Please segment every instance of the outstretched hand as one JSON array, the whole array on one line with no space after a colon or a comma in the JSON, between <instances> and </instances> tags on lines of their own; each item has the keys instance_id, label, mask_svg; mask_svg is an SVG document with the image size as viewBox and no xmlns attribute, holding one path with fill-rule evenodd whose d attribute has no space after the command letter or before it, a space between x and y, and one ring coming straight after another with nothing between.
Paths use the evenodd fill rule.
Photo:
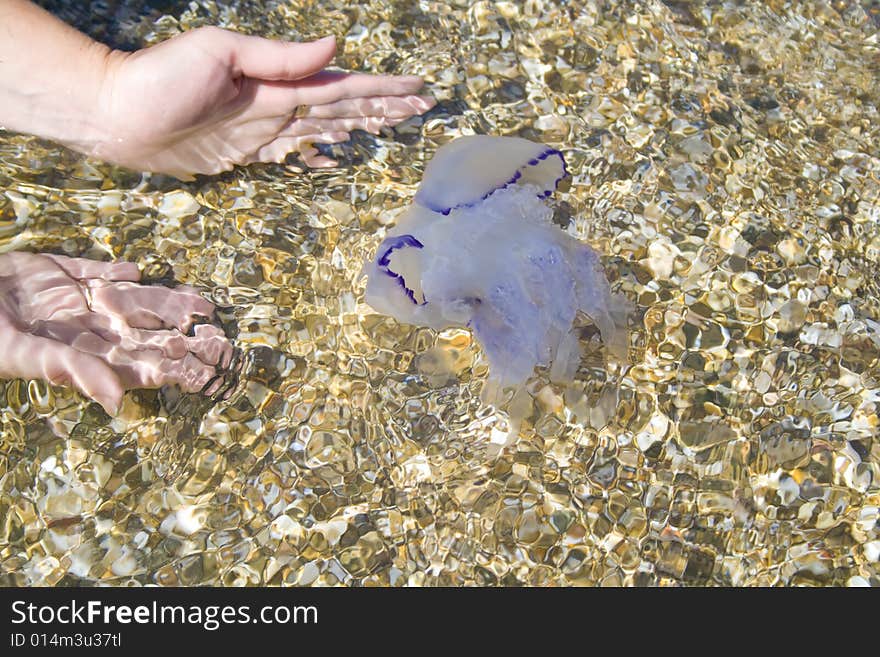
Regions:
<instances>
[{"instance_id":1,"label":"outstretched hand","mask_svg":"<svg viewBox=\"0 0 880 657\"><path fill-rule=\"evenodd\" d=\"M98 104L109 137L97 145L91 154L131 168L166 173L188 180L194 174L211 174L254 162L279 162L296 150L309 167L335 166L335 161L320 155L314 145L347 141L350 130L359 129L374 133L430 109L436 102L430 97L414 95L422 85L420 77L358 74L323 70L335 56L335 38L331 37L304 44L270 40L206 26L178 36L150 48L130 53L109 52Z\"/></svg>"},{"instance_id":2,"label":"outstretched hand","mask_svg":"<svg viewBox=\"0 0 880 657\"><path fill-rule=\"evenodd\" d=\"M125 389L160 387L166 384L179 384L186 393L202 390L231 361L232 347L220 329L207 323L196 325L192 337L187 335L195 316L212 317L215 308L192 288L184 286L173 288L138 285L140 272L134 263L110 263L52 255L15 252L0 255L0 340L4 354L0 362L0 378L37 378L57 384L71 384L99 403L111 414L117 413Z\"/></svg>"}]
</instances>

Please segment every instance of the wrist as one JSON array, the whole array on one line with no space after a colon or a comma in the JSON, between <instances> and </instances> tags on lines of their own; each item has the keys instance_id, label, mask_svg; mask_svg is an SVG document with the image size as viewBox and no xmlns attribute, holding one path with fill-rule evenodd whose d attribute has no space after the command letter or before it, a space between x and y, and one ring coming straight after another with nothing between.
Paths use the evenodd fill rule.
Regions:
<instances>
[{"instance_id":1,"label":"wrist","mask_svg":"<svg viewBox=\"0 0 880 657\"><path fill-rule=\"evenodd\" d=\"M90 153L108 138L108 127L99 109L99 99L106 94L105 89L112 64L118 56L111 49L68 27L32 5L13 2L0 8L0 24L8 23L16 29L10 31L11 38L0 42L0 128L35 135L58 142L84 153ZM34 55L22 57L23 37L32 34Z\"/></svg>"},{"instance_id":2,"label":"wrist","mask_svg":"<svg viewBox=\"0 0 880 657\"><path fill-rule=\"evenodd\" d=\"M31 97L31 121L35 124L25 131L60 143L74 150L89 155L95 155L113 140L113 126L106 108L108 104L105 99L112 96L111 88L115 63L122 54L98 42L92 41L82 47L63 75L59 75L53 79L51 75Z\"/></svg>"}]
</instances>

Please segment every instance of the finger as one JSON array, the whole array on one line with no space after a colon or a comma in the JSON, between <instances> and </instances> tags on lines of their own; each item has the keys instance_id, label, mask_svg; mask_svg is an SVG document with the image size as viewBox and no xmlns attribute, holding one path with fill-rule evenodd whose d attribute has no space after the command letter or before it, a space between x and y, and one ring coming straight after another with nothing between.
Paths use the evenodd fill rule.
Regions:
<instances>
[{"instance_id":1,"label":"finger","mask_svg":"<svg viewBox=\"0 0 880 657\"><path fill-rule=\"evenodd\" d=\"M124 391L122 382L113 370L99 358L80 351L66 344L15 330L4 317L0 317L0 335L4 344L4 358L0 360L0 378L25 378L46 380L57 385L72 385L88 397L96 401L112 416L118 412Z\"/></svg>"},{"instance_id":2,"label":"finger","mask_svg":"<svg viewBox=\"0 0 880 657\"><path fill-rule=\"evenodd\" d=\"M265 80L282 80L291 81L310 76L324 69L332 60L336 52L335 37L329 36L313 42L297 43L273 40L226 31L233 48L233 65L246 76Z\"/></svg>"},{"instance_id":3,"label":"finger","mask_svg":"<svg viewBox=\"0 0 880 657\"><path fill-rule=\"evenodd\" d=\"M151 330L128 327L122 336L120 346L124 349L131 351L154 349L163 353L167 358L178 359L184 357L188 350L187 337L175 328L170 330Z\"/></svg>"},{"instance_id":4,"label":"finger","mask_svg":"<svg viewBox=\"0 0 880 657\"><path fill-rule=\"evenodd\" d=\"M437 101L431 96L406 95L408 96L379 96L345 99L330 103L309 107L303 118L308 119L331 119L347 117L381 117L405 119L415 115L424 113L434 107Z\"/></svg>"},{"instance_id":5,"label":"finger","mask_svg":"<svg viewBox=\"0 0 880 657\"><path fill-rule=\"evenodd\" d=\"M314 106L334 103L340 100L347 99L382 96L402 96L414 94L423 86L423 80L416 76L398 76L376 75L335 71L323 71L310 77L297 81L295 86L299 93L299 104Z\"/></svg>"},{"instance_id":6,"label":"finger","mask_svg":"<svg viewBox=\"0 0 880 657\"><path fill-rule=\"evenodd\" d=\"M382 117L352 117L348 118L328 119L297 119L279 133L279 136L305 136L325 134L340 132L348 133L352 130L363 130L375 134L379 134L383 128L396 125L405 119L394 119Z\"/></svg>"},{"instance_id":7,"label":"finger","mask_svg":"<svg viewBox=\"0 0 880 657\"><path fill-rule=\"evenodd\" d=\"M122 349L129 352L148 350L158 350L166 357L174 359L182 358L187 352L187 337L177 329L163 330L154 330L134 328L114 317L91 312L83 322L91 333L95 333L108 343L112 345L117 345Z\"/></svg>"},{"instance_id":8,"label":"finger","mask_svg":"<svg viewBox=\"0 0 880 657\"><path fill-rule=\"evenodd\" d=\"M216 374L216 368L204 363L188 351L180 358L169 358L159 350L146 348L129 350L119 344L115 344L94 333L85 332L78 335L72 346L79 352L99 358L107 363L116 373L126 388L156 388L166 385L180 385L185 392L195 392L201 390Z\"/></svg>"},{"instance_id":9,"label":"finger","mask_svg":"<svg viewBox=\"0 0 880 657\"><path fill-rule=\"evenodd\" d=\"M332 168L338 166L338 161L320 154L316 149L311 148L301 154L301 159L305 165L311 168Z\"/></svg>"},{"instance_id":10,"label":"finger","mask_svg":"<svg viewBox=\"0 0 880 657\"><path fill-rule=\"evenodd\" d=\"M138 281L140 277L140 271L137 264L128 262L107 262L92 260L84 258L75 258L51 254L41 254L46 258L50 259L72 278L79 279L99 279L111 281Z\"/></svg>"},{"instance_id":11,"label":"finger","mask_svg":"<svg viewBox=\"0 0 880 657\"><path fill-rule=\"evenodd\" d=\"M298 137L279 137L262 147L250 158L250 162L282 162L290 152L298 152L303 160L308 166L322 168L337 166L335 161L319 154L318 150L314 147L314 143L330 144L348 141L351 136L346 132L332 132L326 134L302 136Z\"/></svg>"},{"instance_id":12,"label":"finger","mask_svg":"<svg viewBox=\"0 0 880 657\"><path fill-rule=\"evenodd\" d=\"M153 330L132 328L123 321L92 312L80 321L81 326L73 327L80 333L88 332L96 334L110 346L116 345L123 350L131 353L149 350L159 351L166 357L172 359L183 359L187 353L194 353L204 364L225 366L231 359L233 348L222 329L210 324L200 324L194 327L194 337L186 336L177 329L163 330ZM73 341L57 333L49 333L58 323L43 323L47 328L43 335L71 343ZM91 348L90 353L98 354L104 351L98 352Z\"/></svg>"},{"instance_id":13,"label":"finger","mask_svg":"<svg viewBox=\"0 0 880 657\"><path fill-rule=\"evenodd\" d=\"M193 354L189 353L182 359L174 362L176 366L170 374L175 378L176 382L184 392L200 392L217 374L216 368L205 364Z\"/></svg>"},{"instance_id":14,"label":"finger","mask_svg":"<svg viewBox=\"0 0 880 657\"><path fill-rule=\"evenodd\" d=\"M268 81L252 79L245 81L249 94L253 96L252 104L268 116L291 113L299 106L309 106L307 113L301 118L349 118L365 116L387 116L391 118L405 118L428 111L437 103L434 98L403 92L396 94L390 92L406 89L418 90L422 84L421 78L408 76L398 77L343 73L339 72L324 72L309 78L294 82ZM350 99L346 94L354 94Z\"/></svg>"},{"instance_id":15,"label":"finger","mask_svg":"<svg viewBox=\"0 0 880 657\"><path fill-rule=\"evenodd\" d=\"M139 352L135 358L130 359L123 365L131 379L131 387L157 388L166 385L179 385L184 392L199 392L217 375L216 368L205 364L191 353L187 353L182 359L168 359L155 352Z\"/></svg>"},{"instance_id":16,"label":"finger","mask_svg":"<svg viewBox=\"0 0 880 657\"><path fill-rule=\"evenodd\" d=\"M226 367L232 358L233 348L222 329L209 324L196 325L194 332L194 337L186 337L186 348L205 364Z\"/></svg>"},{"instance_id":17,"label":"finger","mask_svg":"<svg viewBox=\"0 0 880 657\"><path fill-rule=\"evenodd\" d=\"M207 396L212 396L216 394L224 384L224 380L223 377L217 377L217 379L204 391Z\"/></svg>"},{"instance_id":18,"label":"finger","mask_svg":"<svg viewBox=\"0 0 880 657\"><path fill-rule=\"evenodd\" d=\"M100 314L112 314L125 320L130 327L145 329L175 328L186 333L196 316L213 317L214 305L202 298L194 288L187 286L181 286L172 289L161 286L148 286L127 282L86 281L92 295L92 310Z\"/></svg>"}]
</instances>

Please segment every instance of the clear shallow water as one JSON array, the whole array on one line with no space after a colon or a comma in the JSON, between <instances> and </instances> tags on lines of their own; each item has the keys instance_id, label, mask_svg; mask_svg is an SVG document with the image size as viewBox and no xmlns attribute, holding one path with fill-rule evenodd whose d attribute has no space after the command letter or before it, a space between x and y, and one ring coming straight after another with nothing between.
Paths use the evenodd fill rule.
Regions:
<instances>
[{"instance_id":1,"label":"clear shallow water","mask_svg":"<svg viewBox=\"0 0 880 657\"><path fill-rule=\"evenodd\" d=\"M87 18L74 6L53 5L61 16L118 45L148 45L189 27L210 23L294 39L336 33L344 68L423 75L440 108L380 139L361 135L340 149L344 168L302 173L295 165L252 167L190 184L113 169L28 137L0 133L0 247L135 260L152 280L196 284L220 307L223 325L242 352L243 371L230 399L219 402L170 390L130 393L118 420L68 390L20 380L0 382L0 581L5 584L369 584L878 585L880 495L878 283L880 196L877 8L871 3L364 2L328 3L103 3ZM364 307L358 271L415 191L425 162L442 142L473 132L524 136L564 150L572 176L559 195L558 220L600 252L614 287L634 303L629 364L607 364L595 334L574 392L533 380L534 404L515 441L504 440L505 414L479 401L488 365L467 331L433 332L396 324Z\"/></svg>"}]
</instances>

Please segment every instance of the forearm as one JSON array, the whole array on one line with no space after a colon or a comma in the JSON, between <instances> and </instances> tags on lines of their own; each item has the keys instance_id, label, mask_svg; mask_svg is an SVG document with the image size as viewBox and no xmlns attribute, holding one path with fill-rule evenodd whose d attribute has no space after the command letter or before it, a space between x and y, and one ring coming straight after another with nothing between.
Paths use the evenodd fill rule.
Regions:
<instances>
[{"instance_id":1,"label":"forearm","mask_svg":"<svg viewBox=\"0 0 880 657\"><path fill-rule=\"evenodd\" d=\"M33 134L60 142L82 152L91 153L104 138L103 119L96 110L103 86L111 50L64 23L41 8L24 0L0 0L0 128Z\"/></svg>"}]
</instances>

